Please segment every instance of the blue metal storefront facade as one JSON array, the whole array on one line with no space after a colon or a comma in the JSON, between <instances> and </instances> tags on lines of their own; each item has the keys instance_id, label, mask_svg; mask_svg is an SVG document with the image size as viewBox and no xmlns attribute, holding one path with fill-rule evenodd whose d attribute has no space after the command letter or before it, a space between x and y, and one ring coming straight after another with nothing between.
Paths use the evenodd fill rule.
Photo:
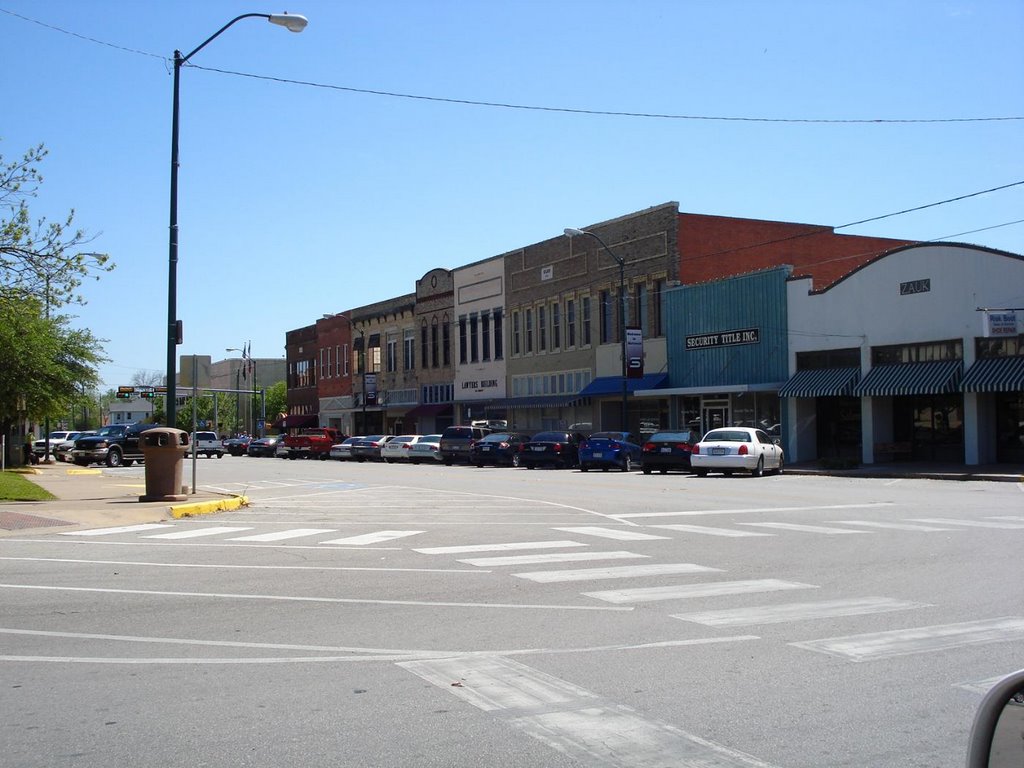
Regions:
<instances>
[{"instance_id":1,"label":"blue metal storefront facade","mask_svg":"<svg viewBox=\"0 0 1024 768\"><path fill-rule=\"evenodd\" d=\"M679 287L668 291L664 298L668 351L668 381L662 389L637 392L638 396L670 397L670 423L673 428L688 427L705 431L716 426L735 425L757 426L778 435L783 418L777 389L788 380L787 296L786 281L790 273L789 267L779 267L709 283Z\"/></svg>"}]
</instances>

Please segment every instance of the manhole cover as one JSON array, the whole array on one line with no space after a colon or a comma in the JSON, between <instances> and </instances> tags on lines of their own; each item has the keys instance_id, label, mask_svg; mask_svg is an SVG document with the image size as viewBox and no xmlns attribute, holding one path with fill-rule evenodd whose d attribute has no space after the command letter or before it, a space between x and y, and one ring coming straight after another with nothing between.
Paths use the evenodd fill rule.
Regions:
<instances>
[{"instance_id":1,"label":"manhole cover","mask_svg":"<svg viewBox=\"0 0 1024 768\"><path fill-rule=\"evenodd\" d=\"M7 511L0 511L0 529L11 531L16 530L56 526L65 526L74 524L66 521Z\"/></svg>"}]
</instances>

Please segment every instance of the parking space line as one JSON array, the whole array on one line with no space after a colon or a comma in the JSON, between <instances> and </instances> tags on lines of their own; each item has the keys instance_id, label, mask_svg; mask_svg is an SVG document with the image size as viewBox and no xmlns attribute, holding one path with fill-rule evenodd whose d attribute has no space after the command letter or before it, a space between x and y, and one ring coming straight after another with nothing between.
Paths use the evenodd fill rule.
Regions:
<instances>
[{"instance_id":1,"label":"parking space line","mask_svg":"<svg viewBox=\"0 0 1024 768\"><path fill-rule=\"evenodd\" d=\"M747 580L673 585L631 589L613 590L582 593L588 597L617 604L679 599L684 599L802 589L818 589L815 585L772 579L761 579L757 580Z\"/></svg>"},{"instance_id":2,"label":"parking space line","mask_svg":"<svg viewBox=\"0 0 1024 768\"><path fill-rule=\"evenodd\" d=\"M577 547L584 547L588 545L579 542L564 540L560 541L543 541L472 545L446 546L413 549L413 551L422 554L457 554L479 552L487 552Z\"/></svg>"},{"instance_id":3,"label":"parking space line","mask_svg":"<svg viewBox=\"0 0 1024 768\"><path fill-rule=\"evenodd\" d=\"M674 575L692 573L721 572L721 569L687 563L675 564L650 564L567 570L525 572L512 574L515 577L525 579L539 583L553 583L640 577L664 575Z\"/></svg>"},{"instance_id":4,"label":"parking space line","mask_svg":"<svg viewBox=\"0 0 1024 768\"><path fill-rule=\"evenodd\" d=\"M646 558L650 556L624 551L612 551L610 552L585 552L538 554L464 559L458 561L465 564L483 567L514 565L525 565L551 563L607 560L641 558Z\"/></svg>"}]
</instances>

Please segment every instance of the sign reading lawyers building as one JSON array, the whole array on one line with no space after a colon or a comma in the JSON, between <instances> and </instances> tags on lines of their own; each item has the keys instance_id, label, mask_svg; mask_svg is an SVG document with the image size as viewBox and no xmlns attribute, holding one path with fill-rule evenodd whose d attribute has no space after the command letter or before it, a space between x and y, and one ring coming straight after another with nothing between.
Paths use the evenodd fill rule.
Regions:
<instances>
[{"instance_id":1,"label":"sign reading lawyers building","mask_svg":"<svg viewBox=\"0 0 1024 768\"><path fill-rule=\"evenodd\" d=\"M748 328L718 333L687 336L685 340L685 349L692 350L750 344L756 344L760 342L760 328Z\"/></svg>"}]
</instances>

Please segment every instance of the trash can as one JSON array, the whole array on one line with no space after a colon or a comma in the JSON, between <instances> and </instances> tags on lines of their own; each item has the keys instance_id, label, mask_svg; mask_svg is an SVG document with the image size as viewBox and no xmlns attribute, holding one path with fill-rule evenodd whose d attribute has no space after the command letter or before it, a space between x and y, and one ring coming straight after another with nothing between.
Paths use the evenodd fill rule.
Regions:
<instances>
[{"instance_id":1,"label":"trash can","mask_svg":"<svg viewBox=\"0 0 1024 768\"><path fill-rule=\"evenodd\" d=\"M188 432L172 428L154 428L140 433L140 442L145 461L145 478L146 494L139 497L139 501L187 501L187 489L182 487L182 469L184 458L190 447Z\"/></svg>"}]
</instances>

